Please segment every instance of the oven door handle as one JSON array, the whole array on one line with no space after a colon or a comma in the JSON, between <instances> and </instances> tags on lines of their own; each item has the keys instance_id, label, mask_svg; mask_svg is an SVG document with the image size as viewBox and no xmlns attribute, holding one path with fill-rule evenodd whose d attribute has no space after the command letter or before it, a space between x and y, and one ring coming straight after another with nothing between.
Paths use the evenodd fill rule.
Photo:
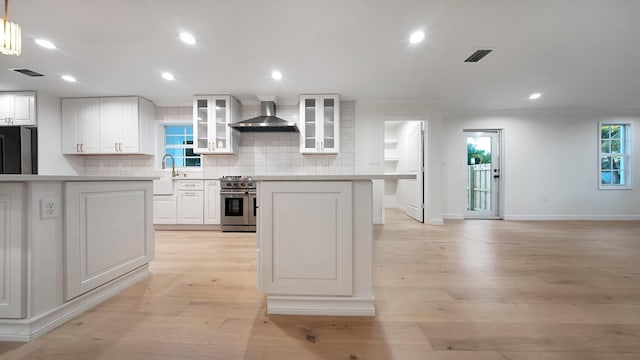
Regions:
<instances>
[{"instance_id":1,"label":"oven door handle","mask_svg":"<svg viewBox=\"0 0 640 360\"><path fill-rule=\"evenodd\" d=\"M244 195L248 194L248 192L242 191L230 191L232 192L227 191L225 192L221 192L220 194L221 196L228 195Z\"/></svg>"}]
</instances>

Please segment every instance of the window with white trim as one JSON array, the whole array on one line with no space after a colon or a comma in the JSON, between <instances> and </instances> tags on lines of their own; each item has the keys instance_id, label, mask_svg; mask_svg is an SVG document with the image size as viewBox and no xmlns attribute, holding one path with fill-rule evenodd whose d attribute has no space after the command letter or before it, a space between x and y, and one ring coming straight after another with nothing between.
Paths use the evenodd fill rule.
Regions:
<instances>
[{"instance_id":1,"label":"window with white trim","mask_svg":"<svg viewBox=\"0 0 640 360\"><path fill-rule=\"evenodd\" d=\"M601 189L629 188L631 185L631 153L630 124L626 123L600 123L599 130L599 183Z\"/></svg>"},{"instance_id":2,"label":"window with white trim","mask_svg":"<svg viewBox=\"0 0 640 360\"><path fill-rule=\"evenodd\" d=\"M174 156L175 162L175 168L200 168L201 164L201 159L200 155L194 153L193 138L193 125L164 125L164 153ZM171 159L167 157L166 163L169 167Z\"/></svg>"}]
</instances>

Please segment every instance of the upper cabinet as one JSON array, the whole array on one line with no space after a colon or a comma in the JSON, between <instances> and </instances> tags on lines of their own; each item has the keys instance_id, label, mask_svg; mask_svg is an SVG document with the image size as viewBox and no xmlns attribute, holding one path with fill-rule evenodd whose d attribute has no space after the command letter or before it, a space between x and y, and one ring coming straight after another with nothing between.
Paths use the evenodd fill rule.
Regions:
<instances>
[{"instance_id":1,"label":"upper cabinet","mask_svg":"<svg viewBox=\"0 0 640 360\"><path fill-rule=\"evenodd\" d=\"M99 144L100 138L100 103L98 98L70 98L61 100L62 114L62 138L63 154L96 154L100 152Z\"/></svg>"},{"instance_id":2,"label":"upper cabinet","mask_svg":"<svg viewBox=\"0 0 640 360\"><path fill-rule=\"evenodd\" d=\"M148 135L153 133L153 121L155 114L154 105L148 100L138 97L107 97L103 98L62 98L63 154L154 154L153 143L153 137Z\"/></svg>"},{"instance_id":3,"label":"upper cabinet","mask_svg":"<svg viewBox=\"0 0 640 360\"><path fill-rule=\"evenodd\" d=\"M36 96L35 92L13 92L11 93L0 93L0 126L7 126L36 125L36 110L35 106Z\"/></svg>"},{"instance_id":4,"label":"upper cabinet","mask_svg":"<svg viewBox=\"0 0 640 360\"><path fill-rule=\"evenodd\" d=\"M239 139L237 130L232 129L228 125L239 120L241 115L241 105L235 98L229 95L216 95L214 96L195 96L193 106L194 150L195 153L209 154L229 154L236 153Z\"/></svg>"},{"instance_id":5,"label":"upper cabinet","mask_svg":"<svg viewBox=\"0 0 640 360\"><path fill-rule=\"evenodd\" d=\"M339 152L340 116L340 101L338 95L302 95L300 98L300 129L301 133L300 152L304 154L334 154Z\"/></svg>"}]
</instances>

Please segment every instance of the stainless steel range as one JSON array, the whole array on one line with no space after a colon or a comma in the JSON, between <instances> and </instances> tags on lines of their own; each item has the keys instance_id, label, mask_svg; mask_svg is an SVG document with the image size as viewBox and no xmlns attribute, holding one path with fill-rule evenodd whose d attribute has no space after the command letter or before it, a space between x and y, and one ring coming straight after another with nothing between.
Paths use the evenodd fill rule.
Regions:
<instances>
[{"instance_id":1,"label":"stainless steel range","mask_svg":"<svg viewBox=\"0 0 640 360\"><path fill-rule=\"evenodd\" d=\"M220 178L221 218L221 225L222 231L233 231L256 232L256 186L251 177L233 176L225 176Z\"/></svg>"}]
</instances>

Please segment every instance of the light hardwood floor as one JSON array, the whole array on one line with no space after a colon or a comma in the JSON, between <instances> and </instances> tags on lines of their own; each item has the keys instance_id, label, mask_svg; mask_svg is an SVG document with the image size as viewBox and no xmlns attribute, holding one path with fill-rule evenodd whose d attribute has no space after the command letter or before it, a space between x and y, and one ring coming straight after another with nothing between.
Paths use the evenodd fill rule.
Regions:
<instances>
[{"instance_id":1,"label":"light hardwood floor","mask_svg":"<svg viewBox=\"0 0 640 360\"><path fill-rule=\"evenodd\" d=\"M0 343L0 358L37 359L334 359L543 360L640 359L640 222L561 222L447 221L444 226L430 226L416 223L396 211L389 211L386 225L375 227L374 276L377 316L373 318L278 316L265 316L265 299L255 288L255 234L160 231L156 233L157 256L151 267L152 276L88 312L28 344Z\"/></svg>"}]
</instances>

